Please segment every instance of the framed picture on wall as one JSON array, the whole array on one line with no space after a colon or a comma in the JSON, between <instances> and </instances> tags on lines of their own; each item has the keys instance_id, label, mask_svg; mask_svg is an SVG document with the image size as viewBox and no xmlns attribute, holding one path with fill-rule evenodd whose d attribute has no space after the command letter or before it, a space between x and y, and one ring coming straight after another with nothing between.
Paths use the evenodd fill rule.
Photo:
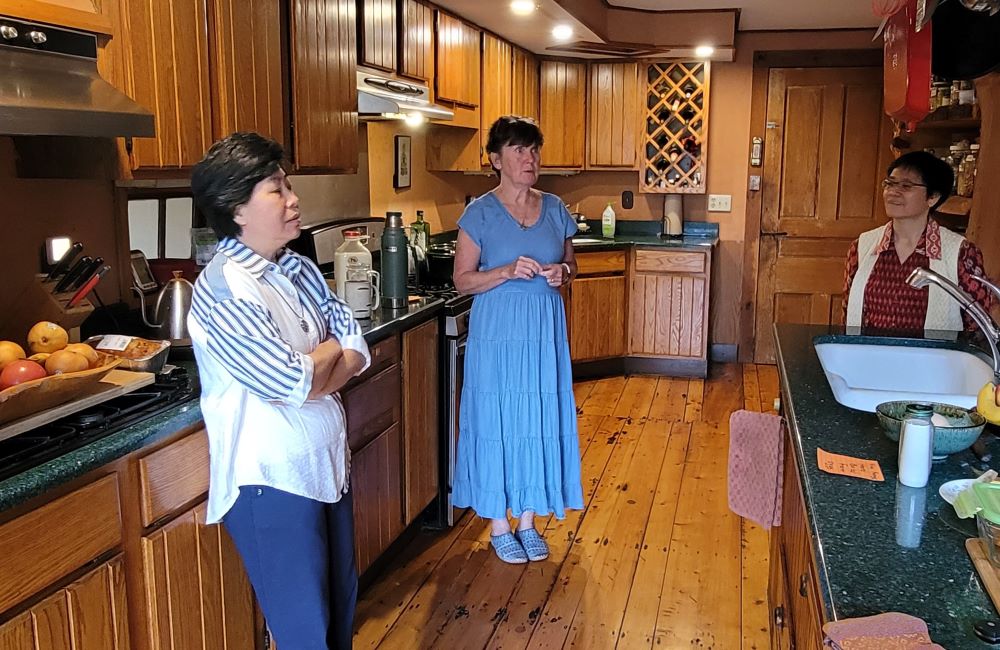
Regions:
<instances>
[{"instance_id":1,"label":"framed picture on wall","mask_svg":"<svg viewBox=\"0 0 1000 650\"><path fill-rule=\"evenodd\" d=\"M404 135L395 135L395 142L394 170L393 179L393 187L397 189L408 188L411 186L411 137Z\"/></svg>"}]
</instances>

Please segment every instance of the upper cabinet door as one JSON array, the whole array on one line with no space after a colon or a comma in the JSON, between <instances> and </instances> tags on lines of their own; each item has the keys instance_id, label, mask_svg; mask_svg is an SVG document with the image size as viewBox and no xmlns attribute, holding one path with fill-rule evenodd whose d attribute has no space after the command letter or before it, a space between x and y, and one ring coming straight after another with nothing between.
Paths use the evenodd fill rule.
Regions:
<instances>
[{"instance_id":1,"label":"upper cabinet door","mask_svg":"<svg viewBox=\"0 0 1000 650\"><path fill-rule=\"evenodd\" d=\"M286 140L285 113L285 85L282 70L282 24L279 0L210 0L209 11L211 36L209 53L213 87L213 138L217 140L237 131L255 131L284 144Z\"/></svg>"},{"instance_id":2,"label":"upper cabinet door","mask_svg":"<svg viewBox=\"0 0 1000 650\"><path fill-rule=\"evenodd\" d=\"M546 141L542 151L542 167L583 168L585 158L586 64L555 61L543 61L540 70L540 126Z\"/></svg>"},{"instance_id":3,"label":"upper cabinet door","mask_svg":"<svg viewBox=\"0 0 1000 650\"><path fill-rule=\"evenodd\" d=\"M155 114L156 138L135 138L131 154L132 168L174 168L190 166L199 161L212 142L206 7L205 0L123 0L124 19L128 32L128 93L141 105L151 110Z\"/></svg>"},{"instance_id":4,"label":"upper cabinet door","mask_svg":"<svg viewBox=\"0 0 1000 650\"><path fill-rule=\"evenodd\" d=\"M292 0L290 11L291 20L290 39L294 136L294 160L297 170L356 172L358 164L358 125L356 79L357 61L355 11L354 0Z\"/></svg>"},{"instance_id":5,"label":"upper cabinet door","mask_svg":"<svg viewBox=\"0 0 1000 650\"><path fill-rule=\"evenodd\" d=\"M638 155L640 118L639 110L642 92L639 82L639 67L636 62L623 63L590 63L588 131L588 166L638 169Z\"/></svg>"},{"instance_id":6,"label":"upper cabinet door","mask_svg":"<svg viewBox=\"0 0 1000 650\"><path fill-rule=\"evenodd\" d=\"M512 112L516 115L538 119L539 115L539 65L537 59L530 53L518 48L513 48L512 83Z\"/></svg>"},{"instance_id":7,"label":"upper cabinet door","mask_svg":"<svg viewBox=\"0 0 1000 650\"><path fill-rule=\"evenodd\" d=\"M395 73L397 60L397 37L396 0L358 0L357 6L360 13L358 17L359 64Z\"/></svg>"},{"instance_id":8,"label":"upper cabinet door","mask_svg":"<svg viewBox=\"0 0 1000 650\"><path fill-rule=\"evenodd\" d=\"M480 100L480 31L460 20L438 11L437 18L437 45L436 72L437 98L472 107L479 106Z\"/></svg>"},{"instance_id":9,"label":"upper cabinet door","mask_svg":"<svg viewBox=\"0 0 1000 650\"><path fill-rule=\"evenodd\" d=\"M510 114L512 110L512 46L507 42L496 38L489 34L484 34L482 41L482 78L489 81L482 86L480 111L481 121L481 147L482 161L484 165L490 163L485 148L490 127L499 117Z\"/></svg>"},{"instance_id":10,"label":"upper cabinet door","mask_svg":"<svg viewBox=\"0 0 1000 650\"><path fill-rule=\"evenodd\" d=\"M402 0L400 19L400 35L401 39L399 73L405 76L427 82L431 81L433 68L433 10L428 6L412 0Z\"/></svg>"}]
</instances>

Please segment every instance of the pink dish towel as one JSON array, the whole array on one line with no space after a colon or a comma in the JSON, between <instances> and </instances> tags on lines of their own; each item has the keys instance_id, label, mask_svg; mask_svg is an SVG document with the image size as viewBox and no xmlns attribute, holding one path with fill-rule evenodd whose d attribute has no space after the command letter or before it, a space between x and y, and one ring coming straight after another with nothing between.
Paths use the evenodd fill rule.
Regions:
<instances>
[{"instance_id":1,"label":"pink dish towel","mask_svg":"<svg viewBox=\"0 0 1000 650\"><path fill-rule=\"evenodd\" d=\"M732 413L730 420L730 441L728 463L728 497L730 511L755 522L767 529L781 524L783 472L783 419L776 415L740 410Z\"/></svg>"},{"instance_id":2,"label":"pink dish towel","mask_svg":"<svg viewBox=\"0 0 1000 650\"><path fill-rule=\"evenodd\" d=\"M944 650L942 646L935 644L931 641L926 623L922 619L898 612L890 612L871 616L839 620L824 624L823 630L826 637L824 645L835 650Z\"/></svg>"}]
</instances>

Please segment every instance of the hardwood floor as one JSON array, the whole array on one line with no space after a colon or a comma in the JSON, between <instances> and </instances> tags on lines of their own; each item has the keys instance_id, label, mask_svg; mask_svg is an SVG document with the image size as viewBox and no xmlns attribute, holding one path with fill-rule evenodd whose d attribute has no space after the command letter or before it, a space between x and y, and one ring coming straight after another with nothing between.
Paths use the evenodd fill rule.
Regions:
<instances>
[{"instance_id":1,"label":"hardwood floor","mask_svg":"<svg viewBox=\"0 0 1000 650\"><path fill-rule=\"evenodd\" d=\"M612 378L575 384L586 510L567 513L565 520L538 517L536 525L550 544L550 557L543 562L514 566L501 563L490 548L488 524L468 513L450 532L421 533L359 600L356 618L355 648L458 648L462 649L561 648L712 648L723 650L768 648L768 533L728 511L726 472L729 413L740 408L772 411L779 383L774 366L713 365L708 381L648 377Z\"/></svg>"}]
</instances>

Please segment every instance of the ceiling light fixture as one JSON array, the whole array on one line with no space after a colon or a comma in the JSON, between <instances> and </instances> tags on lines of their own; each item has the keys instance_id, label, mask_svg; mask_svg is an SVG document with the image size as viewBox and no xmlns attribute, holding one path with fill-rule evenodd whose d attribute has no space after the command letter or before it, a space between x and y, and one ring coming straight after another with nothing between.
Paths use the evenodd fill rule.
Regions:
<instances>
[{"instance_id":1,"label":"ceiling light fixture","mask_svg":"<svg viewBox=\"0 0 1000 650\"><path fill-rule=\"evenodd\" d=\"M571 26L564 24L560 24L553 28L552 35L557 41L567 41L571 39L573 35L573 30Z\"/></svg>"},{"instance_id":2,"label":"ceiling light fixture","mask_svg":"<svg viewBox=\"0 0 1000 650\"><path fill-rule=\"evenodd\" d=\"M520 16L526 16L531 14L535 11L536 6L533 0L512 0L510 3L510 8L513 13Z\"/></svg>"},{"instance_id":3,"label":"ceiling light fixture","mask_svg":"<svg viewBox=\"0 0 1000 650\"><path fill-rule=\"evenodd\" d=\"M702 45L695 48L695 56L699 58L707 58L711 57L714 53L714 47L707 45Z\"/></svg>"}]
</instances>

